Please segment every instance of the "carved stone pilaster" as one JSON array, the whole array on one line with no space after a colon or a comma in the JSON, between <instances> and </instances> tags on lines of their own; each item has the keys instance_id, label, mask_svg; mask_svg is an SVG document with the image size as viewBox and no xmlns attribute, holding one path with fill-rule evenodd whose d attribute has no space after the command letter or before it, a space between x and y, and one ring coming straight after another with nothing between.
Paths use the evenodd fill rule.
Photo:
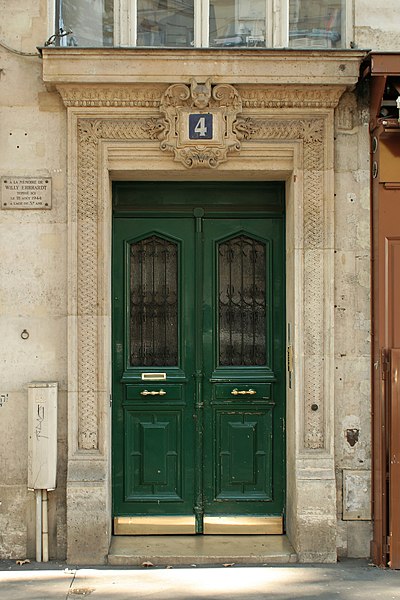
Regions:
<instances>
[{"instance_id":1,"label":"carved stone pilaster","mask_svg":"<svg viewBox=\"0 0 400 600\"><path fill-rule=\"evenodd\" d=\"M77 310L79 319L78 338L78 448L84 450L98 449L99 408L97 404L99 335L98 330L98 247L98 146L101 139L113 140L156 139L160 131L159 121L155 118L136 119L78 119L78 204L77 209L78 231L77 249L78 253Z\"/></svg>"}]
</instances>

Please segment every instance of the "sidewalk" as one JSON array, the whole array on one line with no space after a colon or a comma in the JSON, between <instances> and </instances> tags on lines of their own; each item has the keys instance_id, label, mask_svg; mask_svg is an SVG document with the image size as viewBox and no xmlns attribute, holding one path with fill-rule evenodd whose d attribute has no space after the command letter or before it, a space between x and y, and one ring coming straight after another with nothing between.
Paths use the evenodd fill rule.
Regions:
<instances>
[{"instance_id":1,"label":"sidewalk","mask_svg":"<svg viewBox=\"0 0 400 600\"><path fill-rule=\"evenodd\" d=\"M345 560L335 565L236 566L216 567L198 566L166 568L149 567L127 568L103 567L73 567L53 562L45 564L32 563L19 566L13 561L0 561L0 600L77 600L85 598L96 600L149 600L153 599L162 600L234 600L238 599L251 600L315 600L385 600L400 599L400 571L382 570L372 566L363 560Z\"/></svg>"}]
</instances>

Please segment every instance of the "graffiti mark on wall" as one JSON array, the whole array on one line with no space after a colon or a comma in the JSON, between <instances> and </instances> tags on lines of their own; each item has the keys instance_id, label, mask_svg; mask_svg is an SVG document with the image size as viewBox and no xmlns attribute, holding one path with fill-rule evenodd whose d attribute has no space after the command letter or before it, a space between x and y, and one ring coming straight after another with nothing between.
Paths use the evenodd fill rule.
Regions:
<instances>
[{"instance_id":1,"label":"graffiti mark on wall","mask_svg":"<svg viewBox=\"0 0 400 600\"><path fill-rule=\"evenodd\" d=\"M39 441L41 437L46 439L49 437L45 433L45 424L46 426L45 419L46 416L45 411L45 404L40 404L40 402L37 406L37 413L35 423L35 432L36 440Z\"/></svg>"}]
</instances>

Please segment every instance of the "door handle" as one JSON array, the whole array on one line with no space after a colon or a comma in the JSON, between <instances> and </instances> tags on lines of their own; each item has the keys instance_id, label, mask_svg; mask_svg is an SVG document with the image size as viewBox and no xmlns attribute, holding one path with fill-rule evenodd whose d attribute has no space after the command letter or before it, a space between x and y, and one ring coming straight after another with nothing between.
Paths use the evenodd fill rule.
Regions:
<instances>
[{"instance_id":1,"label":"door handle","mask_svg":"<svg viewBox=\"0 0 400 600\"><path fill-rule=\"evenodd\" d=\"M139 393L144 396L151 395L153 396L157 395L161 395L162 396L167 394L167 392L162 389L158 391L156 390L151 391L145 390Z\"/></svg>"},{"instance_id":2,"label":"door handle","mask_svg":"<svg viewBox=\"0 0 400 600\"><path fill-rule=\"evenodd\" d=\"M239 390L236 388L231 391L231 395L252 395L256 394L256 391L252 389L246 390Z\"/></svg>"}]
</instances>

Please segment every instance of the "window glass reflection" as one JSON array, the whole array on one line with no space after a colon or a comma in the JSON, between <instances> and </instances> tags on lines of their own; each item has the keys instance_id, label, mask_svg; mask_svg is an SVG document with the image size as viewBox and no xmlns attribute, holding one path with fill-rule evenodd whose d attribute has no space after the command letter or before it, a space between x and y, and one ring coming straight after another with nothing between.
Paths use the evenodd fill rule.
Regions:
<instances>
[{"instance_id":1,"label":"window glass reflection","mask_svg":"<svg viewBox=\"0 0 400 600\"><path fill-rule=\"evenodd\" d=\"M114 0L59 0L58 9L58 17L59 29L66 31L71 31L72 33L60 39L60 45L89 47L108 46L113 45L113 8Z\"/></svg>"},{"instance_id":2,"label":"window glass reflection","mask_svg":"<svg viewBox=\"0 0 400 600\"><path fill-rule=\"evenodd\" d=\"M266 45L266 19L265 10L266 4L265 0L214 0L210 5L209 36L209 45L215 47L254 47Z\"/></svg>"},{"instance_id":3,"label":"window glass reflection","mask_svg":"<svg viewBox=\"0 0 400 600\"><path fill-rule=\"evenodd\" d=\"M315 48L339 48L345 46L344 17L344 0L290 0L289 11L289 44L292 47Z\"/></svg>"},{"instance_id":4,"label":"window glass reflection","mask_svg":"<svg viewBox=\"0 0 400 600\"><path fill-rule=\"evenodd\" d=\"M162 46L173 47L192 46L194 38L194 0L138 0L137 7L137 46Z\"/></svg>"}]
</instances>

